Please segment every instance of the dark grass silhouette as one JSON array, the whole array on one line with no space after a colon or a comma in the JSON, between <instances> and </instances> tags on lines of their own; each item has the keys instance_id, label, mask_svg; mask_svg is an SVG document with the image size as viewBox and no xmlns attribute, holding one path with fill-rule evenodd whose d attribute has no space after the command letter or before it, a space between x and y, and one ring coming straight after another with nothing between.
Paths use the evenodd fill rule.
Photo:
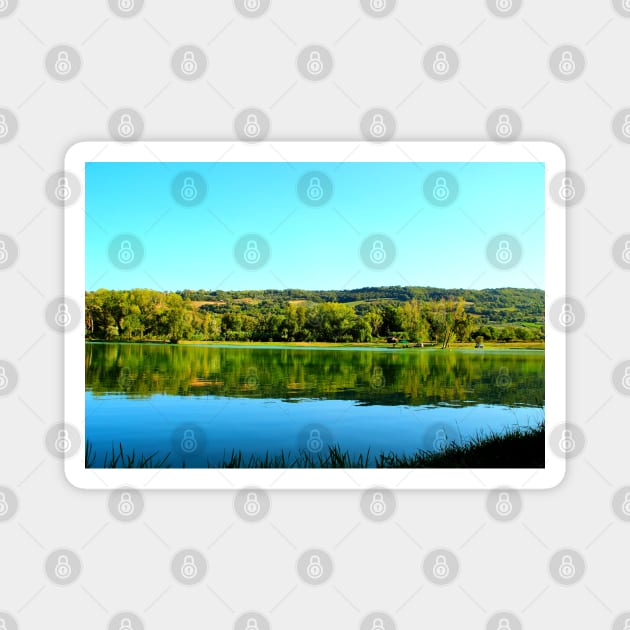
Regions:
<instances>
[{"instance_id":1,"label":"dark grass silhouette","mask_svg":"<svg viewBox=\"0 0 630 630\"><path fill-rule=\"evenodd\" d=\"M315 454L306 450L271 455L268 451L264 456L245 456L239 451L225 452L221 461L206 461L206 468L364 468L370 467L383 468L545 468L545 430L543 422L534 427L514 427L501 432L480 433L459 444L452 440L447 442L446 446L438 451L419 450L412 455L398 455L394 453L383 453L371 455L369 449L365 454L351 455L338 445L329 446L324 452ZM186 468L186 461L178 461L169 453L163 455L155 452L148 455L125 451L122 443L99 456L91 443L86 441L85 468Z\"/></svg>"}]
</instances>

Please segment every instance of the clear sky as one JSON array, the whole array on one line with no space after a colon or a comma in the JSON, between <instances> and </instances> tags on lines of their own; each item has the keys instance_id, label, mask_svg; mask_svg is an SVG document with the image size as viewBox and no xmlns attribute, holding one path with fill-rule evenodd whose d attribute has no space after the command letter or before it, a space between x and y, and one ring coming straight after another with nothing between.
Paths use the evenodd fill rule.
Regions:
<instances>
[{"instance_id":1,"label":"clear sky","mask_svg":"<svg viewBox=\"0 0 630 630\"><path fill-rule=\"evenodd\" d=\"M224 163L89 163L86 168L86 289L125 289L139 287L173 291L183 289L233 290L298 288L315 290L394 285L415 285L448 288L486 288L505 287L544 288L544 164L529 163L343 163ZM270 260L258 270L246 269L235 261L234 245L244 234L260 234L270 246ZM499 269L489 263L486 249L492 238L503 232L519 239L523 257L513 269ZM390 237L396 248L394 263L384 269L372 269L361 262L361 243L378 232ZM423 185L435 171L446 171L456 178L460 193L451 205L436 208L423 195ZM142 263L133 269L119 269L110 263L111 242L121 234L134 234L145 248ZM334 186L330 201L317 207L304 204L297 189L301 176L312 171L325 172ZM206 195L198 205L187 206L179 204L172 191L181 189L181 173L191 171L206 184Z\"/></svg>"}]
</instances>

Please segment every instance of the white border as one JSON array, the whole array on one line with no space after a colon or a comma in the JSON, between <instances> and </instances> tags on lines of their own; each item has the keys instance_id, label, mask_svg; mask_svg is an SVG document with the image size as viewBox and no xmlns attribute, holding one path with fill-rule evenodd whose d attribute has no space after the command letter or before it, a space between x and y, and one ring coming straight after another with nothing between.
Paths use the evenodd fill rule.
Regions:
<instances>
[{"instance_id":1,"label":"white border","mask_svg":"<svg viewBox=\"0 0 630 630\"><path fill-rule=\"evenodd\" d=\"M80 198L65 210L65 295L84 305L85 263L85 162L209 162L222 161L264 162L297 161L324 162L358 161L425 162L544 162L546 171L545 194L545 313L554 301L565 296L566 255L566 211L551 199L548 186L552 177L565 170L565 158L561 149L550 142L381 142L295 141L250 143L228 142L82 142L70 147L65 158L65 170L76 175L81 183ZM519 489L546 489L559 484L565 475L565 459L554 454L546 439L546 467L542 469L353 469L346 470L280 469L146 469L84 469L85 443L83 439L77 454L65 460L65 476L76 487L88 489L117 488L123 486L151 489L231 489L248 486L279 489L355 489L379 486L401 489L478 489L504 487ZM81 436L85 436L85 413L84 322L83 307L81 321L75 329L65 334L64 394L66 422L77 427ZM566 385L565 334L547 324L545 351L546 436L565 423L565 393Z\"/></svg>"}]
</instances>

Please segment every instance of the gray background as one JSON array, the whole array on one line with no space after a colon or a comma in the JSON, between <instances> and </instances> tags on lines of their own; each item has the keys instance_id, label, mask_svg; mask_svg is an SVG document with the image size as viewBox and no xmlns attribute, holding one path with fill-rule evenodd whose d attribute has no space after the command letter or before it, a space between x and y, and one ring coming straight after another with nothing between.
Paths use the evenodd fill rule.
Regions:
<instances>
[{"instance_id":1,"label":"gray background","mask_svg":"<svg viewBox=\"0 0 630 630\"><path fill-rule=\"evenodd\" d=\"M399 0L391 13L379 19L364 12L360 2L272 0L268 11L256 18L244 17L229 0L211 3L147 1L137 16L118 17L104 1L21 2L12 14L0 17L0 106L14 113L19 125L15 138L0 146L0 233L11 235L19 245L19 260L0 272L1 358L16 366L20 381L13 392L0 398L0 485L14 490L20 502L15 516L0 523L0 610L11 614L21 628L105 628L120 611L134 611L149 629L231 627L245 611L258 610L277 628L359 628L364 617L375 609L388 612L400 628L483 628L497 611L512 611L526 628L608 628L630 606L627 575L630 562L629 523L616 516L612 506L615 493L630 482L628 404L613 376L614 367L630 355L627 333L627 269L614 261L612 245L628 228L626 203L630 148L616 137L611 124L618 111L630 105L625 61L630 55L630 19L618 13L611 2L586 3L525 1L515 15L499 18L481 0L426 3ZM360 139L362 114L377 107L389 110L396 120L395 140L487 138L487 120L498 107L515 110L522 120L522 139L553 140L565 149L569 168L585 180L585 197L569 209L569 293L585 307L586 323L569 335L568 420L585 432L584 449L571 459L565 483L550 492L521 492L522 509L515 519L500 522L487 509L488 492L397 492L394 516L378 523L363 515L359 492L270 492L270 510L262 520L248 522L234 509L235 492L145 492L143 514L128 523L115 518L108 509L109 493L76 491L64 480L61 463L44 446L47 429L62 421L62 335L45 324L46 304L62 295L62 211L45 194L46 178L61 169L65 149L80 139L110 139L109 115L123 108L137 109L144 122L143 139L235 139L234 119L249 106L263 110L270 119L269 139ZM322 81L308 81L299 75L295 58L310 43L326 46L335 58L332 73ZM79 50L83 67L73 80L58 83L45 71L46 52L63 42ZM329 552L335 572L325 584L313 587L301 580L295 567L302 552L313 547ZM209 566L204 581L191 587L173 579L170 563L177 552L189 548L201 550ZM460 571L453 582L439 588L424 577L423 558L435 548L448 548L457 556ZM459 54L459 72L448 81L433 81L423 70L423 52L440 43L452 47ZM45 573L46 557L58 547L74 550L83 564L78 581L58 587ZM204 77L184 82L171 71L171 55L183 44L195 44L208 54ZM549 69L549 56L562 43L578 47L587 59L584 71L575 81L560 81ZM570 586L558 584L549 570L550 557L567 547L584 557L585 577Z\"/></svg>"}]
</instances>

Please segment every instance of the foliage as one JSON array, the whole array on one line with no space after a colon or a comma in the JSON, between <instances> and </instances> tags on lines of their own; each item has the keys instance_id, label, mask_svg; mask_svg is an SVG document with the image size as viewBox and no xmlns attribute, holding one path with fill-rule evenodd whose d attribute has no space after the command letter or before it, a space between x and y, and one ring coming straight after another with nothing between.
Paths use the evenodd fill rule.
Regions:
<instances>
[{"instance_id":1,"label":"foliage","mask_svg":"<svg viewBox=\"0 0 630 630\"><path fill-rule=\"evenodd\" d=\"M544 292L539 290L511 288L473 290L400 287L376 287L338 291L275 290L253 291L201 291L160 292L147 289L137 289L120 291L103 289L86 293L86 339L140 341L144 340L271 341L365 342L396 336L416 342L434 341L446 348L452 341L470 341L477 338L501 341L532 341L544 339Z\"/></svg>"}]
</instances>

